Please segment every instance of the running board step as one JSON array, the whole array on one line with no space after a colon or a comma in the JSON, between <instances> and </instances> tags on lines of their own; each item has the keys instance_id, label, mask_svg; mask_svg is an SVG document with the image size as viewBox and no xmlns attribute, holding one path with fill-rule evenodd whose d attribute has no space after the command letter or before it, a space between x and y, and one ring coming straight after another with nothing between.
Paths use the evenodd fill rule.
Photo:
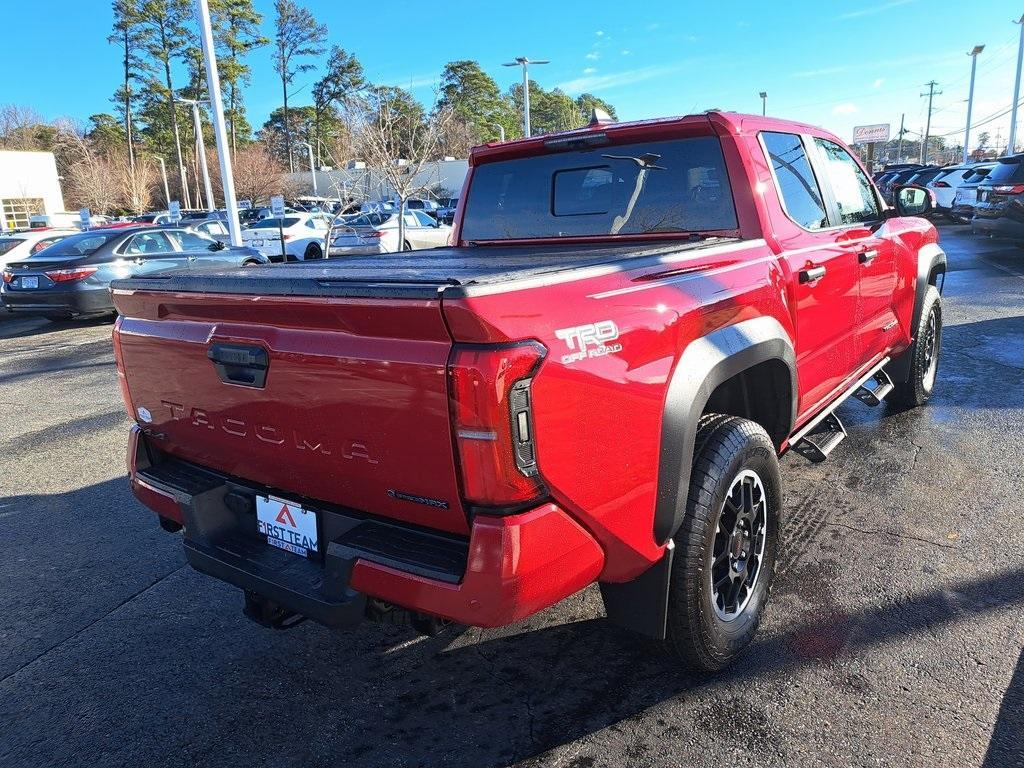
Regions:
<instances>
[{"instance_id":1,"label":"running board step","mask_svg":"<svg viewBox=\"0 0 1024 768\"><path fill-rule=\"evenodd\" d=\"M860 402L873 407L878 406L894 388L894 384L884 369L880 369L862 383L853 394Z\"/></svg>"},{"instance_id":2,"label":"running board step","mask_svg":"<svg viewBox=\"0 0 1024 768\"><path fill-rule=\"evenodd\" d=\"M799 440L794 448L800 455L814 463L822 463L829 455L847 436L846 430L838 416L834 413L829 413L813 430L805 435Z\"/></svg>"}]
</instances>

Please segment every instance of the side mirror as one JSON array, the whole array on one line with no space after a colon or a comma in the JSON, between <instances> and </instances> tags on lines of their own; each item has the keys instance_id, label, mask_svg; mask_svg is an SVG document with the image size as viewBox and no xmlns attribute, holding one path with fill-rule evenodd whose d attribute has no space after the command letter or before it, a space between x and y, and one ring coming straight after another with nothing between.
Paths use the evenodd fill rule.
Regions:
<instances>
[{"instance_id":1,"label":"side mirror","mask_svg":"<svg viewBox=\"0 0 1024 768\"><path fill-rule=\"evenodd\" d=\"M218 241L214 241L207 247L211 251L218 251L222 250L226 247L223 242Z\"/></svg>"},{"instance_id":2,"label":"side mirror","mask_svg":"<svg viewBox=\"0 0 1024 768\"><path fill-rule=\"evenodd\" d=\"M894 201L894 207L898 216L923 216L934 210L934 200L933 193L924 187L911 185L902 187L898 192Z\"/></svg>"}]
</instances>

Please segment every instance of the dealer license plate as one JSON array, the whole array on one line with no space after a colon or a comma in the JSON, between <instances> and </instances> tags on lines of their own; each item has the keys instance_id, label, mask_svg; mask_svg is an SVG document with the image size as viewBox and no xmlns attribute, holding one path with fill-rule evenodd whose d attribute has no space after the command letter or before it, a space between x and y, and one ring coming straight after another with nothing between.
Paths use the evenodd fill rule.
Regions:
<instances>
[{"instance_id":1,"label":"dealer license plate","mask_svg":"<svg viewBox=\"0 0 1024 768\"><path fill-rule=\"evenodd\" d=\"M274 497L256 497L258 531L267 537L268 543L278 548L304 556L318 551L317 524L317 516L315 512Z\"/></svg>"},{"instance_id":2,"label":"dealer license plate","mask_svg":"<svg viewBox=\"0 0 1024 768\"><path fill-rule=\"evenodd\" d=\"M24 276L20 278L20 284L21 288L30 289L35 289L39 287L39 280L38 276Z\"/></svg>"}]
</instances>

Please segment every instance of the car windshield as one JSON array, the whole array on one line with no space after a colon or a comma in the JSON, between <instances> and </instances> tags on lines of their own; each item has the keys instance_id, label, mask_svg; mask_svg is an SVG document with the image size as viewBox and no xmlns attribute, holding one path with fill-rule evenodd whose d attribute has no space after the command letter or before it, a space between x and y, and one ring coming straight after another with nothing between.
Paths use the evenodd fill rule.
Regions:
<instances>
[{"instance_id":1,"label":"car windshield","mask_svg":"<svg viewBox=\"0 0 1024 768\"><path fill-rule=\"evenodd\" d=\"M249 229L275 229L281 226L286 229L294 226L300 222L300 218L285 218L282 220L275 218L261 220L251 225Z\"/></svg>"},{"instance_id":2,"label":"car windshield","mask_svg":"<svg viewBox=\"0 0 1024 768\"><path fill-rule=\"evenodd\" d=\"M350 226L354 227L381 226L391 218L392 214L370 213L364 213L356 216L339 219L336 221L335 226Z\"/></svg>"},{"instance_id":3,"label":"car windshield","mask_svg":"<svg viewBox=\"0 0 1024 768\"><path fill-rule=\"evenodd\" d=\"M466 198L462 237L468 240L498 240L731 230L738 225L720 141L714 137L695 138L606 146L484 163L476 167Z\"/></svg>"},{"instance_id":4,"label":"car windshield","mask_svg":"<svg viewBox=\"0 0 1024 768\"><path fill-rule=\"evenodd\" d=\"M21 243L26 242L21 238L0 238L0 255L5 254Z\"/></svg>"},{"instance_id":5,"label":"car windshield","mask_svg":"<svg viewBox=\"0 0 1024 768\"><path fill-rule=\"evenodd\" d=\"M124 233L102 233L88 232L69 236L62 239L50 246L34 254L33 258L42 257L48 259L72 259L93 254L106 243L122 235Z\"/></svg>"}]
</instances>

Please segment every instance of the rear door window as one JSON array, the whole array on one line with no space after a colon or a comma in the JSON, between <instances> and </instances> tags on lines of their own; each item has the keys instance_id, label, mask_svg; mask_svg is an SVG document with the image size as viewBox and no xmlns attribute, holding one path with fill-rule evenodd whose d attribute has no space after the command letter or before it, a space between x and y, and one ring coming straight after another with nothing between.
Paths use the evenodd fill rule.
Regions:
<instances>
[{"instance_id":1,"label":"rear door window","mask_svg":"<svg viewBox=\"0 0 1024 768\"><path fill-rule=\"evenodd\" d=\"M737 220L721 145L716 136L602 146L483 163L476 167L466 196L462 236L467 240L496 240L718 231L736 229Z\"/></svg>"},{"instance_id":2,"label":"rear door window","mask_svg":"<svg viewBox=\"0 0 1024 768\"><path fill-rule=\"evenodd\" d=\"M846 150L834 142L815 137L814 142L822 153L825 177L838 209L840 224L847 225L874 221L880 218L880 209L871 182L860 166Z\"/></svg>"},{"instance_id":3,"label":"rear door window","mask_svg":"<svg viewBox=\"0 0 1024 768\"><path fill-rule=\"evenodd\" d=\"M150 256L173 252L175 250L163 232L147 232L133 236L123 251L127 255Z\"/></svg>"},{"instance_id":4,"label":"rear door window","mask_svg":"<svg viewBox=\"0 0 1024 768\"><path fill-rule=\"evenodd\" d=\"M826 211L821 190L807 157L801 138L795 134L764 132L761 137L785 210L791 219L805 229L816 230L828 226Z\"/></svg>"},{"instance_id":5,"label":"rear door window","mask_svg":"<svg viewBox=\"0 0 1024 768\"><path fill-rule=\"evenodd\" d=\"M986 184L1002 184L1024 182L1024 164L1015 159L1010 161L1001 161L994 167L985 180Z\"/></svg>"}]
</instances>

